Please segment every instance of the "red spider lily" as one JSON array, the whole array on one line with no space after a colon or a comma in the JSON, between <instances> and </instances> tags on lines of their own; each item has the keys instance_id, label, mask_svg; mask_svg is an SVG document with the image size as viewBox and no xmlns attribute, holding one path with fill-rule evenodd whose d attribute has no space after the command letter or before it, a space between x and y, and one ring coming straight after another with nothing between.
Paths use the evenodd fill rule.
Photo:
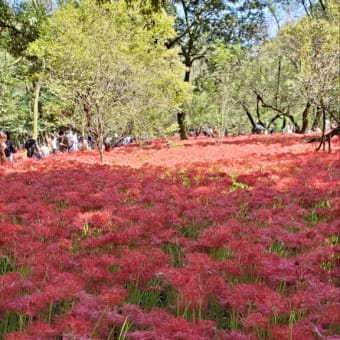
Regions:
<instances>
[{"instance_id":1,"label":"red spider lily","mask_svg":"<svg viewBox=\"0 0 340 340\"><path fill-rule=\"evenodd\" d=\"M300 339L313 340L317 338L318 336L315 326L311 323L303 321L297 321L297 322L293 324L290 326L274 326L270 333L271 333L272 338L276 340L287 339Z\"/></svg>"},{"instance_id":2,"label":"red spider lily","mask_svg":"<svg viewBox=\"0 0 340 340\"><path fill-rule=\"evenodd\" d=\"M98 297L99 301L104 305L113 306L120 304L123 301L127 294L126 290L121 287L116 287L118 288L111 287L113 288L103 289Z\"/></svg>"},{"instance_id":3,"label":"red spider lily","mask_svg":"<svg viewBox=\"0 0 340 340\"><path fill-rule=\"evenodd\" d=\"M52 282L41 289L35 291L28 295L21 295L7 302L7 307L11 310L18 312L22 312L28 315L33 316L38 316L41 311L47 306L56 301L71 300L75 297L82 285L80 278L76 277L75 275L63 273L53 278Z\"/></svg>"},{"instance_id":4,"label":"red spider lily","mask_svg":"<svg viewBox=\"0 0 340 340\"><path fill-rule=\"evenodd\" d=\"M229 333L225 334L220 334L220 338L223 340L255 340L259 339L254 335L250 334L245 334L239 331L236 331L234 330Z\"/></svg>"},{"instance_id":5,"label":"red spider lily","mask_svg":"<svg viewBox=\"0 0 340 340\"><path fill-rule=\"evenodd\" d=\"M47 339L45 340L50 339L57 337L60 333L55 329L48 323L41 321L34 321L27 327L26 334L33 339Z\"/></svg>"},{"instance_id":6,"label":"red spider lily","mask_svg":"<svg viewBox=\"0 0 340 340\"><path fill-rule=\"evenodd\" d=\"M112 325L122 325L126 317L115 311L118 309L116 303L120 303L121 299L125 297L125 292L119 288L105 289L101 296L91 295L83 291L79 291L77 297L77 301L72 308L64 315L57 318L56 323L56 329L63 334L63 338L68 338L72 339L77 338L88 338L91 334L91 338L107 338Z\"/></svg>"},{"instance_id":7,"label":"red spider lily","mask_svg":"<svg viewBox=\"0 0 340 340\"><path fill-rule=\"evenodd\" d=\"M93 329L95 326L95 322L92 322L88 319L78 315L74 316L68 314L67 321L63 322L59 322L58 325L57 329L62 329L62 338L65 339L80 339L84 338L87 339L90 334L91 334ZM59 333L61 332L60 330Z\"/></svg>"},{"instance_id":8,"label":"red spider lily","mask_svg":"<svg viewBox=\"0 0 340 340\"><path fill-rule=\"evenodd\" d=\"M268 326L268 321L269 323L268 317L266 317L262 314L257 312L253 312L248 315L244 321L243 324L245 328L259 328L266 329Z\"/></svg>"},{"instance_id":9,"label":"red spider lily","mask_svg":"<svg viewBox=\"0 0 340 340\"><path fill-rule=\"evenodd\" d=\"M172 269L174 268L165 269L162 275L163 279L177 290L182 299L180 303L182 307L186 307L188 305L190 309L201 307L205 308L207 303L210 298L217 297L220 291L224 291L226 287L225 282L220 278L216 276L218 274L219 266L217 262L209 258L204 254L189 254L185 257L188 263L186 268Z\"/></svg>"},{"instance_id":10,"label":"red spider lily","mask_svg":"<svg viewBox=\"0 0 340 340\"><path fill-rule=\"evenodd\" d=\"M0 239L0 246L4 246L8 245L16 240L18 235L23 231L23 226L19 225L20 224L15 224L5 221L4 222L0 221L0 228L1 232ZM2 252L2 247L0 250L0 255Z\"/></svg>"},{"instance_id":11,"label":"red spider lily","mask_svg":"<svg viewBox=\"0 0 340 340\"><path fill-rule=\"evenodd\" d=\"M132 251L125 248L122 253L121 258L116 262L121 268L117 275L117 279L125 281L138 282L142 284L147 281L151 280L160 270L167 265L168 258L163 252L156 248L146 249L141 249L141 251Z\"/></svg>"},{"instance_id":12,"label":"red spider lily","mask_svg":"<svg viewBox=\"0 0 340 340\"><path fill-rule=\"evenodd\" d=\"M185 338L193 340L195 339L206 340L213 338L218 334L213 321L201 321L194 325L187 321L181 318L177 318L159 309L154 309L148 313L144 313L137 308L130 306L126 306L122 309L129 317L132 322L139 327L147 328L151 327L151 330L136 331L127 333L130 339L159 339L163 338L168 339L180 339Z\"/></svg>"},{"instance_id":13,"label":"red spider lily","mask_svg":"<svg viewBox=\"0 0 340 340\"><path fill-rule=\"evenodd\" d=\"M110 279L111 275L109 268L113 265L117 263L117 260L112 256L105 254L93 256L88 256L85 258L80 260L83 274L86 275L84 276L92 279L90 280Z\"/></svg>"},{"instance_id":14,"label":"red spider lily","mask_svg":"<svg viewBox=\"0 0 340 340\"><path fill-rule=\"evenodd\" d=\"M333 152L316 159L307 145L296 143L295 137L275 136L247 136L227 139L217 144L206 139L177 141L179 148L162 148L163 142L149 145L145 148L120 148L106 154L106 166L98 165L98 155L94 152L58 155L39 161L22 160L1 169L0 187L5 189L0 194L0 312L23 313L23 317L34 316L34 321L25 325L23 331L8 334L7 338L28 339L59 336L64 339L107 338L111 332L118 333L126 319L132 326L128 337L138 339L184 338L195 339L255 339L259 337L306 339L319 336L334 337L338 320L334 315L338 304L339 291L336 287L338 270L336 237L339 225L337 218L339 197L338 156ZM143 309L143 294L152 296L163 309ZM242 330L221 331L216 329L235 314L235 326ZM142 295L140 305L126 305L133 290ZM50 307L52 312L47 326L45 314ZM205 318L216 318L221 320L199 322ZM169 313L183 314L188 320ZM335 143L335 151L339 150L340 144Z\"/></svg>"},{"instance_id":15,"label":"red spider lily","mask_svg":"<svg viewBox=\"0 0 340 340\"><path fill-rule=\"evenodd\" d=\"M249 284L238 284L234 286L224 298L221 302L230 305L233 309L238 311L244 316L246 316L250 308L254 308L258 312L262 313L264 315L272 315L276 313L285 313L287 310L287 304L286 299L276 292L267 287L265 284L257 284L251 283Z\"/></svg>"},{"instance_id":16,"label":"red spider lily","mask_svg":"<svg viewBox=\"0 0 340 340\"><path fill-rule=\"evenodd\" d=\"M134 239L139 235L136 231L137 230L130 229L130 230L125 233L125 234L117 232L111 232L101 236L97 236L88 237L85 241L81 242L82 247L93 249L94 249L106 246L123 245L128 244L128 242Z\"/></svg>"},{"instance_id":17,"label":"red spider lily","mask_svg":"<svg viewBox=\"0 0 340 340\"><path fill-rule=\"evenodd\" d=\"M330 326L330 325L334 325L335 326L340 324L340 316L339 312L340 304L338 301L338 303L328 304L323 309L320 314L314 315L316 314L312 315L319 320L318 321L322 327L322 328L326 328Z\"/></svg>"},{"instance_id":18,"label":"red spider lily","mask_svg":"<svg viewBox=\"0 0 340 340\"><path fill-rule=\"evenodd\" d=\"M257 273L262 276L269 280L275 284L278 284L283 281L289 283L294 283L297 279L297 264L293 259L289 259L283 258L276 254L272 253L270 254L266 254L259 258L257 262Z\"/></svg>"},{"instance_id":19,"label":"red spider lily","mask_svg":"<svg viewBox=\"0 0 340 340\"><path fill-rule=\"evenodd\" d=\"M213 227L209 227L202 232L201 237L200 244L205 247L209 249L211 248L224 247L228 245L230 241L233 237L233 228L228 226L217 226L219 227L211 226Z\"/></svg>"},{"instance_id":20,"label":"red spider lily","mask_svg":"<svg viewBox=\"0 0 340 340\"><path fill-rule=\"evenodd\" d=\"M37 339L36 337L23 334L24 333L17 331L19 332L14 332L10 333L6 336L6 340L33 340ZM43 338L42 338L40 339L45 339Z\"/></svg>"}]
</instances>

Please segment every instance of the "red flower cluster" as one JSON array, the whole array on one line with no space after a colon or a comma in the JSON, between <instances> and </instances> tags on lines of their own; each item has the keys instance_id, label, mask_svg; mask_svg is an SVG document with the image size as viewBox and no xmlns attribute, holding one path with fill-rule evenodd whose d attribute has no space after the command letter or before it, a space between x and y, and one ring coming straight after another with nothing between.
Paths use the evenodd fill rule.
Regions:
<instances>
[{"instance_id":1,"label":"red flower cluster","mask_svg":"<svg viewBox=\"0 0 340 340\"><path fill-rule=\"evenodd\" d=\"M115 149L105 155L105 165L98 165L96 152L52 156L41 161L23 159L0 171L0 339L112 339L125 336L130 339L312 339L320 337L334 339L338 337L339 312L339 237L340 165L338 161L339 141L333 141L333 153L314 154L309 144L302 144L293 136L242 136L224 138L223 143L201 138L184 142L173 140L169 145L160 141L141 147Z\"/></svg>"}]
</instances>

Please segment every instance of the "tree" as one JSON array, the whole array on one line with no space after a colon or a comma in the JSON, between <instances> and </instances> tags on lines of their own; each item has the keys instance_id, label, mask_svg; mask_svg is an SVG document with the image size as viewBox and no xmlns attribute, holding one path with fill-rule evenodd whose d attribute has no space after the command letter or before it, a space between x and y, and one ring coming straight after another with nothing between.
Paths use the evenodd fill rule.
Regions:
<instances>
[{"instance_id":1,"label":"tree","mask_svg":"<svg viewBox=\"0 0 340 340\"><path fill-rule=\"evenodd\" d=\"M219 127L221 134L226 129L239 131L245 125L244 112L240 103L240 93L241 87L244 80L238 75L241 71L241 62L244 58L245 52L239 45L231 45L227 47L221 42L217 42L212 52L208 56L205 69L200 74L195 81L197 92L195 97L197 101L191 104L187 110L189 114L189 119L194 122L197 126L207 125Z\"/></svg>"},{"instance_id":2,"label":"tree","mask_svg":"<svg viewBox=\"0 0 340 340\"><path fill-rule=\"evenodd\" d=\"M287 54L295 70L295 79L300 92L304 97L308 103L313 104L320 109L324 119L327 112L339 125L338 109L337 104L339 89L339 74L340 42L338 22L339 22L339 6L336 2L330 1L326 10L326 15L318 17L304 17L296 24L288 24L283 28L278 37L281 50ZM305 127L308 122L304 122Z\"/></svg>"},{"instance_id":3,"label":"tree","mask_svg":"<svg viewBox=\"0 0 340 340\"><path fill-rule=\"evenodd\" d=\"M182 0L172 2L172 6L168 9L170 13L176 16L175 28L177 33L176 37L168 41L167 47L179 46L182 59L186 68L184 78L186 82L190 82L190 75L193 64L199 60L205 59L208 53L214 46L215 40L220 39L225 45L232 44L251 45L259 38L263 38L264 32L261 28L264 16L263 17L264 1L250 1L244 0L239 2L220 0ZM182 109L178 114L179 131L182 139L186 139L185 113Z\"/></svg>"},{"instance_id":4,"label":"tree","mask_svg":"<svg viewBox=\"0 0 340 340\"><path fill-rule=\"evenodd\" d=\"M17 5L4 0L0 0L0 46L12 56L16 58L11 66L20 63L25 65L21 69L25 69L25 77L24 82L30 81L34 87L28 86L26 87L33 90L26 94L30 99L28 104L33 113L33 133L36 139L38 132L39 98L41 86L41 80L36 77L37 72L42 67L37 60L33 58L29 58L26 53L27 47L30 43L37 39L39 34L39 30L46 17L47 9L46 4L41 1L25 1L21 2Z\"/></svg>"},{"instance_id":5,"label":"tree","mask_svg":"<svg viewBox=\"0 0 340 340\"><path fill-rule=\"evenodd\" d=\"M336 122L340 119L336 117L337 109L337 95L339 88L339 73L338 66L339 54L338 15L339 11L333 2L329 2L325 15L311 17L305 16L296 23L287 23L279 32L278 36L262 44L251 48L238 55L232 54L232 50L220 44L212 55L208 63L207 73L216 85L216 102L227 103L228 108L236 112L242 108L253 128L257 122L267 129L279 119L282 119L282 128L289 119L293 124L297 132L305 133L310 127L310 116L312 112L316 112L316 118L323 116L325 119L325 114L331 115ZM317 125L314 119L313 126Z\"/></svg>"},{"instance_id":6,"label":"tree","mask_svg":"<svg viewBox=\"0 0 340 340\"><path fill-rule=\"evenodd\" d=\"M166 112L170 114L177 110L186 98L189 87L181 79L182 66L177 55L177 50L170 50L165 47L165 41L173 35L172 20L163 13L154 13L152 26L146 30L144 19L136 9L127 11L125 5L121 2L99 6L91 1L85 0L77 6L70 4L61 8L53 14L43 30L41 38L31 45L30 52L44 62L46 69L44 76L51 91L60 97L67 106L74 102L74 113L71 117L83 122L87 132L95 136L103 161L103 143L105 138L113 133L140 129L146 126L145 122L155 117L155 112Z\"/></svg>"},{"instance_id":7,"label":"tree","mask_svg":"<svg viewBox=\"0 0 340 340\"><path fill-rule=\"evenodd\" d=\"M273 124L280 118L283 120L282 127L284 127L286 120L290 120L295 127L296 131L300 130L296 113L300 112L303 108L305 101L297 90L296 84L294 80L294 72L288 58L280 49L276 40L274 39L252 50L242 62L242 67L238 74L244 79L241 89L239 93L244 99L241 103L248 117L253 111L251 122L253 129L257 123L268 129Z\"/></svg>"}]
</instances>

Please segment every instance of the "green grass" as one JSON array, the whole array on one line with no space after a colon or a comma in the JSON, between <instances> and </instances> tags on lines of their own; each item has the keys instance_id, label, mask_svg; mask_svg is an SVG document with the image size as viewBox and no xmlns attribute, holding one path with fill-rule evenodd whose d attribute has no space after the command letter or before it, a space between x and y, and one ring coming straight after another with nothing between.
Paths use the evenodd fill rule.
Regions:
<instances>
[{"instance_id":1,"label":"green grass","mask_svg":"<svg viewBox=\"0 0 340 340\"><path fill-rule=\"evenodd\" d=\"M175 293L172 287L165 285L161 279L162 278L154 278L141 286L138 281L133 283L128 283L126 287L129 293L127 300L128 303L135 304L148 311L156 307L161 308L165 308L174 301L174 295Z\"/></svg>"},{"instance_id":2,"label":"green grass","mask_svg":"<svg viewBox=\"0 0 340 340\"><path fill-rule=\"evenodd\" d=\"M230 248L224 247L218 247L210 249L209 255L216 260L221 261L232 258L232 252Z\"/></svg>"},{"instance_id":3,"label":"green grass","mask_svg":"<svg viewBox=\"0 0 340 340\"><path fill-rule=\"evenodd\" d=\"M230 191L234 191L238 189L244 190L248 190L249 189L249 185L245 184L246 183L238 182L237 179L238 175L236 174L231 174L230 176L232 184L231 183Z\"/></svg>"},{"instance_id":4,"label":"green grass","mask_svg":"<svg viewBox=\"0 0 340 340\"><path fill-rule=\"evenodd\" d=\"M274 240L271 244L267 250L268 253L275 253L281 256L289 256L290 251L288 247L283 243L277 240Z\"/></svg>"},{"instance_id":5,"label":"green grass","mask_svg":"<svg viewBox=\"0 0 340 340\"><path fill-rule=\"evenodd\" d=\"M61 210L66 209L70 207L70 204L62 200L60 201L56 201L54 202L55 206L56 212L60 212Z\"/></svg>"},{"instance_id":6,"label":"green grass","mask_svg":"<svg viewBox=\"0 0 340 340\"><path fill-rule=\"evenodd\" d=\"M13 264L12 266L13 260L9 258L11 257L5 256L3 256L0 260L0 275L4 274L8 272L14 271L15 270Z\"/></svg>"},{"instance_id":7,"label":"green grass","mask_svg":"<svg viewBox=\"0 0 340 340\"><path fill-rule=\"evenodd\" d=\"M6 335L11 332L20 331L22 331L31 320L25 315L21 313L10 312L6 312L0 322L0 339L5 339Z\"/></svg>"},{"instance_id":8,"label":"green grass","mask_svg":"<svg viewBox=\"0 0 340 340\"><path fill-rule=\"evenodd\" d=\"M179 268L183 267L184 263L184 252L179 244L174 244L166 243L161 246L161 249L169 256L170 262L170 266L172 267Z\"/></svg>"}]
</instances>

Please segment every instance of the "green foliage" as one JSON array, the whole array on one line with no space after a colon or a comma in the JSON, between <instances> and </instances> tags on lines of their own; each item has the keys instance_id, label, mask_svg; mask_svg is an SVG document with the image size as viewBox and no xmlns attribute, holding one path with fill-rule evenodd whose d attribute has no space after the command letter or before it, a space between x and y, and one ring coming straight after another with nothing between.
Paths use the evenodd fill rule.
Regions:
<instances>
[{"instance_id":1,"label":"green foliage","mask_svg":"<svg viewBox=\"0 0 340 340\"><path fill-rule=\"evenodd\" d=\"M42 1L33 1L29 0L12 3L4 0L0 0L0 47L6 48L10 53L12 55L16 57L21 57L25 55L28 44L37 39L40 27L46 16L47 9Z\"/></svg>"},{"instance_id":2,"label":"green foliage","mask_svg":"<svg viewBox=\"0 0 340 340\"><path fill-rule=\"evenodd\" d=\"M122 2L98 6L91 1L83 1L79 7L75 7L71 4L61 8L53 15L45 26L40 39L30 46L30 53L44 61L46 68L45 79L50 92L60 98L60 110L74 103L74 113L68 119L75 125L81 123L86 130L97 138L99 146L105 136L115 133L119 135L132 130L140 134L145 131L159 133L173 112L177 110L187 95L188 86L181 79L183 69L177 57L177 50L167 50L164 42L174 34L172 27L172 20L163 13L158 13L153 16L154 23L151 28L146 29L144 20L137 10L132 9L128 11Z\"/></svg>"},{"instance_id":3,"label":"green foliage","mask_svg":"<svg viewBox=\"0 0 340 340\"><path fill-rule=\"evenodd\" d=\"M3 256L0 260L0 273L1 275L14 270L14 269L11 263L11 259L7 256Z\"/></svg>"},{"instance_id":4,"label":"green foliage","mask_svg":"<svg viewBox=\"0 0 340 340\"><path fill-rule=\"evenodd\" d=\"M191 104L190 116L195 117L191 112L196 111L198 120L202 117L200 112L204 111L205 116L200 121L207 120L222 128L226 126L229 130L247 125L253 127L258 122L269 128L275 122L279 131L289 121L294 125L296 130L304 132L309 127L315 126L318 120L317 112L320 108L325 110L332 116L334 120L338 120L337 94L339 90L339 74L336 61L339 57L339 36L336 32L338 28L339 6L335 1L330 1L325 9L320 12L316 11L316 7L313 2L313 16L303 17L297 22L287 23L280 31L277 37L247 49L238 44L226 44L225 41L217 40L213 50L209 55L206 66L195 81L198 91L195 95L198 99L206 97L205 106L200 104L199 99ZM309 116L314 118L312 125Z\"/></svg>"},{"instance_id":5,"label":"green foliage","mask_svg":"<svg viewBox=\"0 0 340 340\"><path fill-rule=\"evenodd\" d=\"M24 65L15 63L17 61L4 50L0 50L0 121L0 125L3 130L11 132L17 135L23 134L27 128L27 117L29 114L29 96L24 82L20 81L20 74L27 71Z\"/></svg>"},{"instance_id":6,"label":"green foliage","mask_svg":"<svg viewBox=\"0 0 340 340\"><path fill-rule=\"evenodd\" d=\"M103 0L53 5L49 2L28 0L17 3L1 0L0 8L0 127L11 132L20 140L32 128L34 92L38 78L42 83L41 94L35 115L39 114L39 129L44 134L62 126L70 126L93 135L99 145L106 135L134 133L148 137L176 132L175 120L177 112L188 113L188 127L200 127L217 126L221 132L225 128L234 133L248 125L247 132L259 121L268 127L276 121L280 127L290 120L301 131L311 125L310 116L314 119L312 126L317 125L321 109L339 122L337 96L339 89L339 76L338 67L340 41L338 32L339 4L335 1L312 1L304 8L306 16L295 22L288 22L280 29L277 37L263 43L265 35L263 9L267 4L279 27L290 6L301 7L300 3L244 1L237 3L221 0L169 2L146 0L130 0L113 3ZM191 81L195 86L194 94L189 96L189 85L183 83L183 74L186 82ZM171 17L164 15L163 6ZM180 60L186 67L180 66Z\"/></svg>"},{"instance_id":7,"label":"green foliage","mask_svg":"<svg viewBox=\"0 0 340 340\"><path fill-rule=\"evenodd\" d=\"M268 250L269 253L275 253L280 255L281 256L288 256L289 254L289 250L287 246L283 243L277 240L274 240L269 247Z\"/></svg>"},{"instance_id":8,"label":"green foliage","mask_svg":"<svg viewBox=\"0 0 340 340\"><path fill-rule=\"evenodd\" d=\"M337 104L337 94L339 90L339 73L338 62L340 55L340 40L338 28L339 11L339 7L336 2L330 1L329 8L326 12L327 16L312 18L305 17L296 24L290 23L283 28L278 36L278 40L281 52L289 56L295 77L296 81L296 87L305 98L311 99L314 104L330 112L338 109Z\"/></svg>"},{"instance_id":9,"label":"green foliage","mask_svg":"<svg viewBox=\"0 0 340 340\"><path fill-rule=\"evenodd\" d=\"M33 129L37 136L37 122L39 117L40 123L40 129L42 133L50 131L59 123L57 118L49 113L44 106L46 96L42 98L38 104L40 91L36 91L38 82L38 75L43 66L37 58L27 55L27 49L28 45L39 37L41 27L47 17L48 12L52 10L50 3L44 1L28 0L15 2L0 1L0 67L1 71L0 86L1 97L0 104L0 123L6 131L11 132L12 138L16 143L23 142L26 132Z\"/></svg>"},{"instance_id":10,"label":"green foliage","mask_svg":"<svg viewBox=\"0 0 340 340\"><path fill-rule=\"evenodd\" d=\"M178 244L174 244L166 243L160 248L169 256L170 262L170 266L174 267L179 268L183 267L184 263L184 252L180 245Z\"/></svg>"},{"instance_id":11,"label":"green foliage","mask_svg":"<svg viewBox=\"0 0 340 340\"><path fill-rule=\"evenodd\" d=\"M124 321L124 322L121 327L118 338L118 340L122 340L126 339L127 335L127 333L131 327L132 325L132 323L128 321L128 319L127 317ZM109 340L110 338L110 334L108 338Z\"/></svg>"},{"instance_id":12,"label":"green foliage","mask_svg":"<svg viewBox=\"0 0 340 340\"><path fill-rule=\"evenodd\" d=\"M213 258L219 261L221 261L232 258L232 251L230 248L224 247L217 247L211 249L209 255Z\"/></svg>"},{"instance_id":13,"label":"green foliage","mask_svg":"<svg viewBox=\"0 0 340 340\"><path fill-rule=\"evenodd\" d=\"M262 31L260 28L264 22L264 3L257 1L241 1L236 4L234 1L213 0L195 1L186 0L170 2L167 11L176 17L175 26L177 36L167 42L167 46L171 47L180 45L182 60L186 68L183 79L187 82L195 82L198 76L194 69L205 69L205 63L209 58L210 53L214 50L216 41L219 40L227 46L237 44L248 46L262 38ZM185 138L185 114L189 112L189 123L191 127L210 126L219 126L221 131L225 129L226 103L220 103L220 100L214 98L216 93L207 101L206 105L202 105L205 99L213 93L207 90L200 99L200 90L197 96L191 103L190 100L183 109L178 120L181 138Z\"/></svg>"},{"instance_id":14,"label":"green foliage","mask_svg":"<svg viewBox=\"0 0 340 340\"><path fill-rule=\"evenodd\" d=\"M172 303L173 297L173 292L172 288L164 285L161 279L156 278L147 282L143 287L139 287L138 282L132 284L127 287L129 292L128 302L134 304L138 305L144 309L149 310L156 307L163 308Z\"/></svg>"},{"instance_id":15,"label":"green foliage","mask_svg":"<svg viewBox=\"0 0 340 340\"><path fill-rule=\"evenodd\" d=\"M0 321L0 338L5 338L6 335L11 332L18 331L22 331L24 328L28 323L29 322L28 317L20 313L8 312L7 311Z\"/></svg>"},{"instance_id":16,"label":"green foliage","mask_svg":"<svg viewBox=\"0 0 340 340\"><path fill-rule=\"evenodd\" d=\"M231 186L230 191L234 191L238 189L247 190L249 189L249 187L248 185L241 182L237 181L237 174L231 174L231 179L232 183Z\"/></svg>"}]
</instances>

